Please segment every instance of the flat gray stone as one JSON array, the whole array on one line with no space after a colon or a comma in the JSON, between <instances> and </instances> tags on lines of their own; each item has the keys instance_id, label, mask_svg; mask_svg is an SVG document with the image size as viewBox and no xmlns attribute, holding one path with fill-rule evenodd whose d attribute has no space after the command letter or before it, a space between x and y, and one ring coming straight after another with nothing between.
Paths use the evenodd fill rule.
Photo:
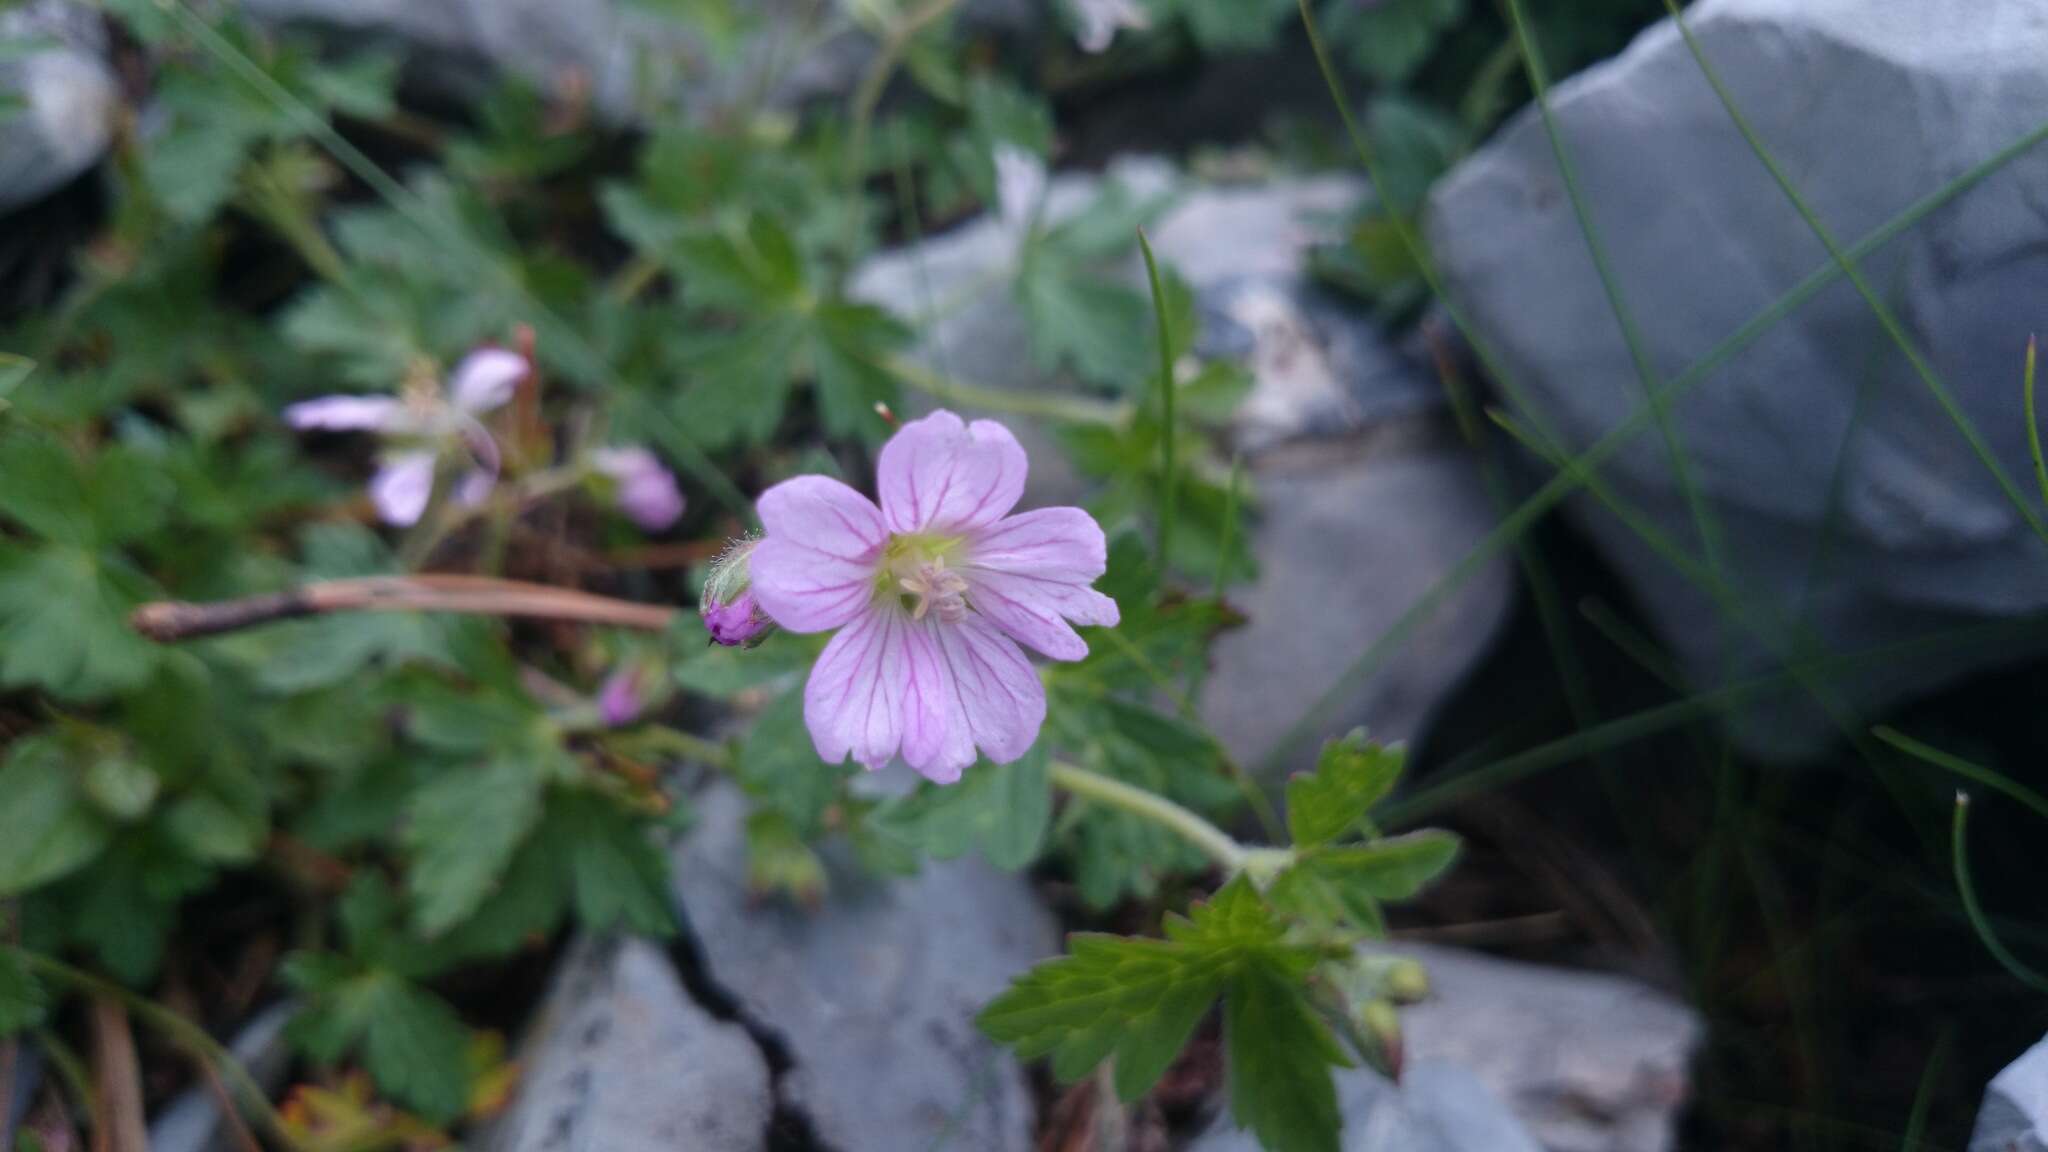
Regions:
<instances>
[{"instance_id":1,"label":"flat gray stone","mask_svg":"<svg viewBox=\"0 0 2048 1152\"><path fill-rule=\"evenodd\" d=\"M1455 1064L1421 1063L1409 1068L1398 1086L1376 1073L1365 1069L1339 1070L1337 1082L1343 1125L1342 1152L1541 1152L1538 1144L1481 1081ZM1189 1146L1188 1152L1263 1152L1251 1133L1238 1130L1225 1114Z\"/></svg>"},{"instance_id":2,"label":"flat gray stone","mask_svg":"<svg viewBox=\"0 0 2048 1152\"><path fill-rule=\"evenodd\" d=\"M830 898L817 910L751 899L746 880L743 796L722 785L700 797L697 823L674 853L677 896L703 963L703 977L729 999L752 1028L771 1035L792 1064L779 1077L782 1104L807 1119L820 1142L835 1152L882 1152L941 1147L991 1152L1028 1152L1033 1128L1033 1097L1015 1059L977 1031L973 1017L1020 972L1060 949L1058 928L1022 878L998 872L975 858L930 863L913 878L881 879L834 866Z\"/></svg>"},{"instance_id":3,"label":"flat gray stone","mask_svg":"<svg viewBox=\"0 0 2048 1152\"><path fill-rule=\"evenodd\" d=\"M1323 177L1229 186L1188 185L1163 161L1126 157L1106 173L1140 196L1179 192L1150 232L1156 253L1192 287L1202 320L1201 354L1239 358L1251 368L1255 383L1232 422L1232 446L1246 454L1256 501L1245 523L1262 572L1257 582L1230 590L1249 623L1221 638L1201 702L1203 715L1234 756L1252 762L1272 752L1307 710L1494 526L1494 513L1471 457L1451 431L1437 382L1389 344L1370 321L1316 289L1306 273L1309 249L1367 192L1355 179ZM982 218L914 247L883 254L858 271L855 291L921 323L920 361L972 385L1009 390L1073 389L1072 382L1047 380L1034 366L1024 325L1001 281L1016 260L1017 238L998 218ZM1364 723L1383 740L1411 739L1489 646L1513 599L1514 579L1506 560L1496 558L1429 614L1367 675L1342 685L1283 763L1291 769L1311 762L1319 737ZM1042 426L994 412L1018 433L1033 461L1026 502L1031 505L1082 503L1088 491ZM1094 198L1103 178L1070 174L1050 181L1046 219L1062 220ZM1135 288L1145 283L1135 254L1119 270Z\"/></svg>"},{"instance_id":4,"label":"flat gray stone","mask_svg":"<svg viewBox=\"0 0 2048 1152\"><path fill-rule=\"evenodd\" d=\"M2032 614L2048 604L2048 553L1849 284L1836 282L1677 402L1671 422L1719 522L1730 582L1765 613L1764 639L1735 625L1613 517L1583 496L1569 509L1624 576L1698 685L1775 671L1797 616L1826 650L1856 651L1976 619ZM1738 105L1836 239L1850 245L2036 127L2048 113L2048 23L2037 0L1982 0L1960 21L1953 7L1916 0L1698 0L1687 20ZM1830 259L1729 119L1670 21L1648 30L1623 54L1557 86L1552 106L1613 271L1659 375L1672 378ZM1580 451L1623 422L1643 401L1642 388L1593 265L1539 118L1528 109L1433 191L1426 227L1451 293L1566 450ZM2048 287L2048 149L2036 147L1862 262L1863 271L2032 505L2020 382L2023 351ZM1617 492L1697 556L1700 547L1661 436L1648 428L1602 469ZM2027 654L2011 644L1946 659L1868 660L1829 681L1846 710L1864 714L1985 664ZM1821 751L1836 729L1809 697L1793 693L1742 718L1734 735L1750 754L1793 759ZM1829 512L1838 460L1844 463L1839 516Z\"/></svg>"},{"instance_id":5,"label":"flat gray stone","mask_svg":"<svg viewBox=\"0 0 2048 1152\"><path fill-rule=\"evenodd\" d=\"M1611 975L1526 964L1453 949L1410 945L1388 949L1421 961L1430 975L1430 998L1402 1012L1407 1059L1417 1063L1438 1062L1468 1069L1512 1110L1549 1152L1665 1152L1676 1147L1676 1122L1689 1095L1691 1059L1705 1032L1697 1016L1687 1006L1639 982Z\"/></svg>"},{"instance_id":6,"label":"flat gray stone","mask_svg":"<svg viewBox=\"0 0 2048 1152\"><path fill-rule=\"evenodd\" d=\"M0 44L33 43L35 50L0 60L0 92L16 104L0 112L0 212L11 210L59 188L98 162L110 143L121 94L106 57L105 35L100 15L88 7L63 0L35 0L0 12Z\"/></svg>"},{"instance_id":7,"label":"flat gray stone","mask_svg":"<svg viewBox=\"0 0 2048 1152\"><path fill-rule=\"evenodd\" d=\"M2048 1152L2048 1039L2035 1045L1994 1077L1988 1087L1968 1148L1969 1152Z\"/></svg>"},{"instance_id":8,"label":"flat gray stone","mask_svg":"<svg viewBox=\"0 0 2048 1152\"><path fill-rule=\"evenodd\" d=\"M769 1064L743 1026L715 1018L691 998L663 950L643 940L581 940L573 945L524 1044L524 1072L514 1104L493 1129L486 1147L498 1152L758 1152L765 1150L774 1103Z\"/></svg>"}]
</instances>

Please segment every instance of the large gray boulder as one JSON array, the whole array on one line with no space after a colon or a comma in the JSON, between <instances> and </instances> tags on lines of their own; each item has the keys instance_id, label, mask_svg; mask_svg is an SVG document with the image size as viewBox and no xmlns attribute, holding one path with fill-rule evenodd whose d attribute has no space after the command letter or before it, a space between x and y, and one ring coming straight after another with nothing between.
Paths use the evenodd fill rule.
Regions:
<instances>
[{"instance_id":1,"label":"large gray boulder","mask_svg":"<svg viewBox=\"0 0 2048 1152\"><path fill-rule=\"evenodd\" d=\"M573 82L583 84L597 110L613 121L632 120L652 103L722 104L761 90L780 104L843 96L853 88L874 52L874 37L849 20L842 5L775 0L734 6L745 18L766 23L768 32L751 40L746 57L728 60L701 33L630 0L242 0L242 9L272 23L392 39L450 60L479 62L553 91ZM1037 10L1026 0L972 0L964 17L985 30L1014 32L1038 22ZM437 69L436 81L474 84L483 72Z\"/></svg>"},{"instance_id":2,"label":"large gray boulder","mask_svg":"<svg viewBox=\"0 0 2048 1152\"><path fill-rule=\"evenodd\" d=\"M1260 759L1284 744L1309 706L1331 693L1330 705L1314 718L1311 737L1366 724L1383 740L1411 739L1487 649L1513 601L1514 579L1504 560L1485 565L1362 676L1346 678L1353 664L1493 528L1495 511L1472 458L1455 435L1436 381L1360 315L1314 287L1306 270L1310 246L1327 235L1367 191L1355 179L1320 177L1234 185L1188 185L1165 163L1131 157L1112 166L1107 175L1141 197L1177 190L1170 206L1148 229L1155 251L1194 291L1202 323L1201 354L1242 359L1255 377L1222 448L1244 453L1252 496L1246 528L1261 569L1258 580L1229 592L1249 623L1222 636L1200 702L1202 716L1241 761ZM1003 282L1018 253L1014 226L988 216L924 243L878 256L856 274L854 290L919 323L921 362L972 385L1014 391L1074 389L1072 382L1049 379L1034 367L1025 324ZM1019 434L1033 461L1027 503L1078 503L1089 494L1042 425L993 411ZM1103 178L1066 174L1050 181L1045 219L1062 220L1095 198ZM1298 768L1313 754L1316 741L1295 739L1282 762ZM1135 288L1145 283L1135 254L1120 271Z\"/></svg>"},{"instance_id":3,"label":"large gray boulder","mask_svg":"<svg viewBox=\"0 0 2048 1152\"><path fill-rule=\"evenodd\" d=\"M932 863L911 879L882 879L834 865L831 897L817 910L753 899L747 883L743 799L736 789L719 786L699 799L697 824L675 851L675 885L699 965L701 984L787 1061L777 1080L778 1104L807 1124L818 1145L839 1152L896 1152L901 1149L949 1147L989 1152L1028 1152L1034 1124L1032 1096L1019 1064L973 1024L980 1009L1025 969L1060 950L1058 927L1021 877L998 872L976 858Z\"/></svg>"},{"instance_id":4,"label":"large gray boulder","mask_svg":"<svg viewBox=\"0 0 2048 1152\"><path fill-rule=\"evenodd\" d=\"M1720 553L1735 587L1758 608L1764 639L1736 625L1613 517L1581 497L1571 511L1624 574L1697 681L1771 671L1790 648L1863 649L1977 617L2022 615L2048 605L2048 553L1849 284L1837 282L1697 386L1673 408L1672 426L1720 526ZM1918 0L1698 0L1687 19L1738 104L1826 226L1847 246L2048 119L2048 24L2037 0L1984 0L1959 10ZM1672 379L1829 258L1731 122L1671 22L1649 29L1622 55L1556 87L1552 105L1618 283L1660 377ZM1533 108L1445 179L1431 196L1427 231L1451 290L1537 414L1570 451L1582 450L1626 419L1645 397ZM2048 149L2033 149L1862 263L1866 275L2034 508L2020 390L2022 352L2048 295ZM1646 429L1603 469L1618 493L1692 553L1700 551L1663 439ZM1867 660L1831 678L1837 701L1860 713L1927 688L1988 657ZM1834 730L1810 697L1793 695L1747 718L1737 735L1750 752L1788 758L1814 753Z\"/></svg>"},{"instance_id":5,"label":"large gray boulder","mask_svg":"<svg viewBox=\"0 0 2048 1152\"><path fill-rule=\"evenodd\" d=\"M120 99L118 84L106 59L105 31L99 14L87 6L62 0L36 0L0 11L0 113L0 212L9 211L55 190L98 162L110 143Z\"/></svg>"},{"instance_id":6,"label":"large gray boulder","mask_svg":"<svg viewBox=\"0 0 2048 1152\"><path fill-rule=\"evenodd\" d=\"M1969 1146L1969 1152L2048 1152L2048 1039L2038 1043L1993 1078L1988 1087Z\"/></svg>"}]
</instances>

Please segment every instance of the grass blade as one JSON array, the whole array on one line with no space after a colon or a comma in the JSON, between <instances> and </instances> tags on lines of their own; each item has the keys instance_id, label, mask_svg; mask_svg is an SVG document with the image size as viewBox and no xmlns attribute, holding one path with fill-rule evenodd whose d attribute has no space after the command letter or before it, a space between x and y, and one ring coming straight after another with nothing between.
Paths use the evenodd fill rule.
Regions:
<instances>
[{"instance_id":1,"label":"grass blade","mask_svg":"<svg viewBox=\"0 0 2048 1152\"><path fill-rule=\"evenodd\" d=\"M1968 793L1958 790L1956 797L1952 828L1953 866L1958 890L1966 915L1984 947L2003 968L2027 986L2041 992L2048 992L2048 979L2021 961L2006 948L1993 931L1979 904L1969 870L1966 837L1970 804Z\"/></svg>"},{"instance_id":2,"label":"grass blade","mask_svg":"<svg viewBox=\"0 0 2048 1152\"><path fill-rule=\"evenodd\" d=\"M1162 585L1168 577L1171 561L1171 545L1175 513L1175 492L1177 477L1176 444L1177 436L1175 383L1167 306L1155 256L1146 233L1140 227L1138 238L1147 273L1157 326L1160 361L1159 389L1162 426L1162 479L1157 543L1160 557L1159 577ZM1226 555L1218 564L1228 564Z\"/></svg>"},{"instance_id":3,"label":"grass blade","mask_svg":"<svg viewBox=\"0 0 2048 1152\"><path fill-rule=\"evenodd\" d=\"M1873 728L1873 735L1879 740L1908 755L2014 799L2048 820L2048 799L2002 774L1916 740L1888 726Z\"/></svg>"}]
</instances>

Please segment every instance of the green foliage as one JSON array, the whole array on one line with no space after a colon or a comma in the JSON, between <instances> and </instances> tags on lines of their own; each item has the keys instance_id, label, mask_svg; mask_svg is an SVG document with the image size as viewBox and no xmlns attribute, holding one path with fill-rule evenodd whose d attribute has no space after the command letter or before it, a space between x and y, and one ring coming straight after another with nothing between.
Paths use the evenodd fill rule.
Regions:
<instances>
[{"instance_id":1,"label":"green foliage","mask_svg":"<svg viewBox=\"0 0 2048 1152\"><path fill-rule=\"evenodd\" d=\"M1038 745L1017 762L1000 766L981 761L969 768L958 784L944 787L928 785L870 818L876 827L929 857L948 860L978 848L993 866L1014 872L1037 860L1050 828L1053 803L1045 748Z\"/></svg>"},{"instance_id":2,"label":"green foliage","mask_svg":"<svg viewBox=\"0 0 2048 1152\"><path fill-rule=\"evenodd\" d=\"M7 1038L40 1025L46 1017L49 1007L48 995L18 949L0 947L0 1038Z\"/></svg>"},{"instance_id":3,"label":"green foliage","mask_svg":"<svg viewBox=\"0 0 2048 1152\"><path fill-rule=\"evenodd\" d=\"M1325 844L1357 828L1373 806L1391 791L1402 770L1406 751L1399 746L1387 748L1369 741L1361 728L1338 740L1330 741L1320 751L1314 773L1294 777L1287 785L1289 830L1298 848Z\"/></svg>"},{"instance_id":4,"label":"green foliage","mask_svg":"<svg viewBox=\"0 0 2048 1152\"><path fill-rule=\"evenodd\" d=\"M367 876L354 884L338 910L347 951L339 955L299 954L286 967L286 978L306 1001L288 1029L292 1040L315 1059L331 1062L356 1049L381 1089L430 1120L445 1123L466 1111L469 1096L468 1031L447 1003L416 983L428 970L423 950L409 947L402 938L396 898L380 880Z\"/></svg>"},{"instance_id":5,"label":"green foliage","mask_svg":"<svg viewBox=\"0 0 2048 1152\"><path fill-rule=\"evenodd\" d=\"M1081 934L1071 938L1069 954L1030 970L984 1010L979 1023L995 1039L1012 1045L1026 1058L1049 1056L1062 1079L1079 1079L1104 1059L1113 1059L1118 1095L1132 1101L1151 1089L1219 996L1223 1000L1232 1066L1232 1107L1239 1124L1253 1129L1267 1147L1282 1151L1334 1148L1338 1116L1328 1067L1349 1064L1307 999L1302 980L1318 958L1315 950L1286 941L1284 927L1248 882L1239 878L1185 918L1169 917L1162 941Z\"/></svg>"}]
</instances>

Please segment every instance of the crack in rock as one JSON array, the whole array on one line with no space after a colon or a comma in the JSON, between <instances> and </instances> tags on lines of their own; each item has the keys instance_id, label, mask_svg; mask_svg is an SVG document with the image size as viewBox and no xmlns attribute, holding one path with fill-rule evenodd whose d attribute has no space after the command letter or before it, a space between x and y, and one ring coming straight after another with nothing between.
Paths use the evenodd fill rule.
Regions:
<instances>
[{"instance_id":1,"label":"crack in rock","mask_svg":"<svg viewBox=\"0 0 2048 1152\"><path fill-rule=\"evenodd\" d=\"M768 1070L772 1108L764 1137L766 1152L838 1152L817 1135L808 1113L793 1100L787 1081L797 1062L784 1036L748 1012L738 997L715 978L684 912L684 925L668 948L668 958L689 996L712 1017L739 1026L759 1051Z\"/></svg>"}]
</instances>

